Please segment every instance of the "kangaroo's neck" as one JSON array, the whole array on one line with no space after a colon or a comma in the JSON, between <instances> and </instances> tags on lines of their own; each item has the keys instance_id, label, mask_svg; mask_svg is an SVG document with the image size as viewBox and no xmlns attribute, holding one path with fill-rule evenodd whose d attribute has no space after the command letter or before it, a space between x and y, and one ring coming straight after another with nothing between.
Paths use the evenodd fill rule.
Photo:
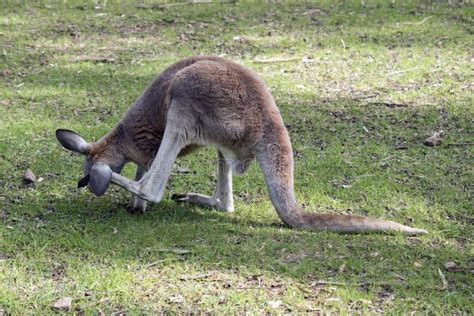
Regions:
<instances>
[{"instance_id":1,"label":"kangaroo's neck","mask_svg":"<svg viewBox=\"0 0 474 316\"><path fill-rule=\"evenodd\" d=\"M117 170L122 168L127 159L125 153L123 146L125 136L126 138L125 132L123 127L120 123L108 133L99 140L92 144L90 153L95 161L100 161L107 164L113 169Z\"/></svg>"}]
</instances>

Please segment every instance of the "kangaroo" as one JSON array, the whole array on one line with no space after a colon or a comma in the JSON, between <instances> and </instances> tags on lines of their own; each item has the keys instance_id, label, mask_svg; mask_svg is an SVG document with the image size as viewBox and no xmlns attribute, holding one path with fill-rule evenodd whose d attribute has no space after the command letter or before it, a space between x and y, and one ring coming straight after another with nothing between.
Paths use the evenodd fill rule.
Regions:
<instances>
[{"instance_id":1,"label":"kangaroo","mask_svg":"<svg viewBox=\"0 0 474 316\"><path fill-rule=\"evenodd\" d=\"M176 194L171 197L178 201L198 204L230 212L234 210L232 191L232 173L242 174L255 157L263 173L272 203L282 221L290 227L348 233L369 232L399 232L409 235L426 234L426 230L409 227L395 222L366 217L332 214L322 214L306 212L298 205L294 195L293 153L289 136L273 98L262 79L253 71L233 62L215 56L196 56L181 60L165 69L146 89L112 130L97 142L89 143L73 131L58 128L56 136L61 145L66 149L86 155L83 167L84 178L79 181L79 187L88 185L91 192L98 196L104 194L111 182L133 193L128 209L133 212L145 212L147 201L157 203L161 201L172 166L177 157L188 154L201 146L213 146L217 148L218 164L217 185L213 195L209 196L195 193ZM126 162L133 162L137 165L135 182L119 174Z\"/></svg>"}]
</instances>

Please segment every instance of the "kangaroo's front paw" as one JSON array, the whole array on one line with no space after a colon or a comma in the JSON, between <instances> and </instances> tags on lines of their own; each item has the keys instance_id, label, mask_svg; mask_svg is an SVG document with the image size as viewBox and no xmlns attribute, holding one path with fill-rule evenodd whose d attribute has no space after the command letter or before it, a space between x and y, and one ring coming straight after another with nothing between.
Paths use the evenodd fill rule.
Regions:
<instances>
[{"instance_id":1,"label":"kangaroo's front paw","mask_svg":"<svg viewBox=\"0 0 474 316\"><path fill-rule=\"evenodd\" d=\"M113 172L111 182L119 186L136 195L139 195L140 189L140 183L129 179L117 173Z\"/></svg>"},{"instance_id":2,"label":"kangaroo's front paw","mask_svg":"<svg viewBox=\"0 0 474 316\"><path fill-rule=\"evenodd\" d=\"M133 205L128 205L127 208L127 212L131 214L141 214L145 213L145 208L137 207L131 206Z\"/></svg>"},{"instance_id":3,"label":"kangaroo's front paw","mask_svg":"<svg viewBox=\"0 0 474 316\"><path fill-rule=\"evenodd\" d=\"M127 211L132 214L146 213L145 212L147 204L147 201L141 199L133 195L128 206L127 207Z\"/></svg>"}]
</instances>

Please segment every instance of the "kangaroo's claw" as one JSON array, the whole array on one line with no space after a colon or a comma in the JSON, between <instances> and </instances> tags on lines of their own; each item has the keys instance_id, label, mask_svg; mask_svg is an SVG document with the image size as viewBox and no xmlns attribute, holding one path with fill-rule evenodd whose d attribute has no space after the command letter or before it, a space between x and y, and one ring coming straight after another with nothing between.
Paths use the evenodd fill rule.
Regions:
<instances>
[{"instance_id":1,"label":"kangaroo's claw","mask_svg":"<svg viewBox=\"0 0 474 316\"><path fill-rule=\"evenodd\" d=\"M157 203L161 201L155 199L154 196L142 188L140 182L134 181L127 178L117 173L113 172L111 182L125 189L140 198L147 201Z\"/></svg>"}]
</instances>

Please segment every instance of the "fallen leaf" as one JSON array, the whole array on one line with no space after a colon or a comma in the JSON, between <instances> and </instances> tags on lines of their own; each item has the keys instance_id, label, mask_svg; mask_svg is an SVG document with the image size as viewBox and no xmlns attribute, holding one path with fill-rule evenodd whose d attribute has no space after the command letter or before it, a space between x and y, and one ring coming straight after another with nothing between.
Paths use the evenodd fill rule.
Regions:
<instances>
[{"instance_id":1,"label":"fallen leaf","mask_svg":"<svg viewBox=\"0 0 474 316\"><path fill-rule=\"evenodd\" d=\"M52 307L57 310L70 310L71 308L72 302L72 298L68 297L63 297L55 302Z\"/></svg>"},{"instance_id":2,"label":"fallen leaf","mask_svg":"<svg viewBox=\"0 0 474 316\"><path fill-rule=\"evenodd\" d=\"M246 37L242 36L235 36L234 35L233 40L240 43L247 43L248 41L248 39Z\"/></svg>"},{"instance_id":3,"label":"fallen leaf","mask_svg":"<svg viewBox=\"0 0 474 316\"><path fill-rule=\"evenodd\" d=\"M9 76L13 73L12 72L11 70L7 68L8 69L4 69L2 72L3 76Z\"/></svg>"},{"instance_id":4,"label":"fallen leaf","mask_svg":"<svg viewBox=\"0 0 474 316\"><path fill-rule=\"evenodd\" d=\"M178 294L178 295L173 296L168 299L169 302L172 303L182 303L184 302L184 298L183 296Z\"/></svg>"},{"instance_id":5,"label":"fallen leaf","mask_svg":"<svg viewBox=\"0 0 474 316\"><path fill-rule=\"evenodd\" d=\"M282 303L282 301L280 300L276 300L272 301L269 301L268 304L271 308L275 308L275 309L280 307Z\"/></svg>"},{"instance_id":6,"label":"fallen leaf","mask_svg":"<svg viewBox=\"0 0 474 316\"><path fill-rule=\"evenodd\" d=\"M331 181L332 185L337 188L341 188L348 189L352 187L352 184L350 180L346 179L341 179L343 180L335 180Z\"/></svg>"},{"instance_id":7,"label":"fallen leaf","mask_svg":"<svg viewBox=\"0 0 474 316\"><path fill-rule=\"evenodd\" d=\"M190 169L183 167L177 165L176 167L175 165L175 172L178 173L185 174L192 173Z\"/></svg>"},{"instance_id":8,"label":"fallen leaf","mask_svg":"<svg viewBox=\"0 0 474 316\"><path fill-rule=\"evenodd\" d=\"M12 255L3 253L0 253L0 260L2 260L12 258Z\"/></svg>"},{"instance_id":9,"label":"fallen leaf","mask_svg":"<svg viewBox=\"0 0 474 316\"><path fill-rule=\"evenodd\" d=\"M344 263L339 267L338 271L339 273L343 273L346 269L346 263Z\"/></svg>"},{"instance_id":10,"label":"fallen leaf","mask_svg":"<svg viewBox=\"0 0 474 316\"><path fill-rule=\"evenodd\" d=\"M55 263L53 266L51 273L51 276L54 281L58 281L61 280L64 275L65 271L65 270L64 266L58 263Z\"/></svg>"},{"instance_id":11,"label":"fallen leaf","mask_svg":"<svg viewBox=\"0 0 474 316\"><path fill-rule=\"evenodd\" d=\"M408 146L406 144L402 143L397 143L395 147L395 149L400 150L404 150L408 149Z\"/></svg>"}]
</instances>

